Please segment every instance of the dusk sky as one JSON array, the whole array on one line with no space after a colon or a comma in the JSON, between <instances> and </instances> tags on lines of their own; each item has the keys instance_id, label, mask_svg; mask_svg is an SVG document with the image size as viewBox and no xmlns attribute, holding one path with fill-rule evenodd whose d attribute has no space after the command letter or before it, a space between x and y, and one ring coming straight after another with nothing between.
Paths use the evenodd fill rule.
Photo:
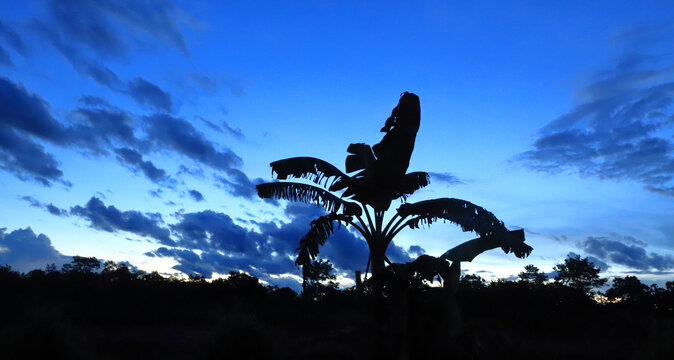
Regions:
<instances>
[{"instance_id":1,"label":"dusk sky","mask_svg":"<svg viewBox=\"0 0 674 360\"><path fill-rule=\"evenodd\" d=\"M195 274L216 278L232 271L246 271L271 284L298 288L301 272L294 264L295 249L321 208L294 203L262 201L257 195L254 184L273 180L269 162L293 156L315 156L343 169L349 143L375 144L382 139L381 127L405 90L417 94L421 102L421 125L408 171L431 172L430 185L414 194L409 202L448 196L468 200L491 211L511 229L524 229L533 253L523 260L496 248L462 267L487 279L509 278L531 263L548 273L570 253L587 256L603 269L604 277L636 275L646 283L663 283L674 276L674 1L606 1L380 2L322 1L313 3L285 2L57 0L6 2L0 9L0 263L21 271L67 262L74 255L128 262L142 270L172 275ZM401 231L389 251L392 261L408 261L423 253L436 256L474 236L449 223L438 222L427 228ZM346 286L352 283L353 270L366 270L367 246L356 233L341 229L321 249L321 257L331 259Z\"/></svg>"}]
</instances>

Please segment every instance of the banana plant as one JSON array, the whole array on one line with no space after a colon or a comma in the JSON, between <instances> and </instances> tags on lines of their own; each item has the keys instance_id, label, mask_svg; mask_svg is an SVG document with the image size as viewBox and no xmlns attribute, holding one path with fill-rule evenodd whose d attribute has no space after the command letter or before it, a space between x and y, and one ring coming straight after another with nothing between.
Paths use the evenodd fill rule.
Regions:
<instances>
[{"instance_id":1,"label":"banana plant","mask_svg":"<svg viewBox=\"0 0 674 360\"><path fill-rule=\"evenodd\" d=\"M511 231L489 211L468 201L452 198L442 198L422 201L414 203L406 202L408 196L429 184L429 175L425 172L407 172L420 122L420 105L418 95L404 92L381 131L385 133L383 139L372 147L361 143L349 145L344 172L328 162L312 157L295 157L272 162L271 167L278 181L257 185L258 195L262 198L286 200L321 205L328 213L310 222L310 229L298 242L296 265L307 265L319 255L320 248L335 230L335 226L350 226L362 235L368 246L370 254L366 268L371 270L373 280L382 275L388 266L399 273L410 272L439 275L449 284L458 282L460 262L473 260L475 256L487 250L499 247L505 252L524 259L533 249L525 241L524 232L520 230ZM396 235L406 228L416 229L424 225L429 225L439 220L448 221L461 227L463 231L476 233L479 237L452 248L434 261L426 261L431 257L422 257L416 262L394 266L386 257L386 250ZM395 199L400 199L403 203L390 215L386 214ZM304 178L305 182L291 181Z\"/></svg>"}]
</instances>

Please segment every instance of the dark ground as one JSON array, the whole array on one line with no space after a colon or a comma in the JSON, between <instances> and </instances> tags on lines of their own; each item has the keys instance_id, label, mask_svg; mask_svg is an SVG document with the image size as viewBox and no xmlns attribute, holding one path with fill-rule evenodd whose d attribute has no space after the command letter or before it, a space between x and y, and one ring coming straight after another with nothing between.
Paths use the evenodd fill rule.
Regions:
<instances>
[{"instance_id":1,"label":"dark ground","mask_svg":"<svg viewBox=\"0 0 674 360\"><path fill-rule=\"evenodd\" d=\"M535 288L510 281L480 289L464 288L459 291L460 325L446 325L446 302L439 289L418 289L410 293L405 317L398 302L386 302L386 309L380 312L381 325L375 325L372 298L349 291L330 292L317 301L297 297L291 290L263 287L253 277L241 276L237 279L217 282L166 280L152 274L145 275L43 272L22 275L0 270L0 358L5 359L337 359L370 359L381 355L391 359L407 347L409 358L475 359L674 359L674 321L671 292L662 292L643 301L600 305L573 290L546 285ZM399 330L407 318L406 331Z\"/></svg>"}]
</instances>

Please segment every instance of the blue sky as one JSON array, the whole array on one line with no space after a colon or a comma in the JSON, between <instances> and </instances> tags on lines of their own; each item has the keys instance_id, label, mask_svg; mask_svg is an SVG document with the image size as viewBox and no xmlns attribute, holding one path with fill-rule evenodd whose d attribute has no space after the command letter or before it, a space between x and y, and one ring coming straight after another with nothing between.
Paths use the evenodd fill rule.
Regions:
<instances>
[{"instance_id":1,"label":"blue sky","mask_svg":"<svg viewBox=\"0 0 674 360\"><path fill-rule=\"evenodd\" d=\"M422 119L409 171L431 171L431 185L415 194L410 201L441 197L463 198L490 210L511 228L524 228L534 252L525 260L493 250L463 267L486 278L511 277L531 262L546 272L571 253L589 257L604 267L606 276L636 275L650 283L671 280L674 267L674 142L672 98L674 94L674 6L670 1L576 2L473 2L466 4L440 2L324 2L309 4L268 2L110 1L65 0L16 2L0 8L0 229L0 260L23 272L76 254L132 263L143 270L216 276L243 269L274 285L295 285L299 271L292 263L293 253L310 220L321 212L318 208L261 201L256 195L253 184L271 180L270 161L293 156L316 156L342 168L348 143L376 143L383 137L379 130L403 91L415 92L421 99ZM402 231L390 250L393 258L404 262L419 254L417 246L434 256L474 236L440 222L427 229ZM339 231L321 251L347 276L366 266L366 245L351 232Z\"/></svg>"}]
</instances>

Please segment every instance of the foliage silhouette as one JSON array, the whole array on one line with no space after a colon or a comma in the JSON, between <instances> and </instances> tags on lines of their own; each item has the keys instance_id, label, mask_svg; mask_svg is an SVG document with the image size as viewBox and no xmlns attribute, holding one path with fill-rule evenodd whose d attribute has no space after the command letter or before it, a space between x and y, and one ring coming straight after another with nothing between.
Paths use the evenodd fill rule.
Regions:
<instances>
[{"instance_id":1,"label":"foliage silhouette","mask_svg":"<svg viewBox=\"0 0 674 360\"><path fill-rule=\"evenodd\" d=\"M336 281L336 275L332 274L333 266L329 260L321 260L323 259L314 261L307 265L303 266L303 274L302 293L307 299L318 300L337 290L338 284Z\"/></svg>"},{"instance_id":2,"label":"foliage silhouette","mask_svg":"<svg viewBox=\"0 0 674 360\"><path fill-rule=\"evenodd\" d=\"M546 275L540 271L540 269L532 264L525 266L524 271L519 273L518 276L520 282L531 284L533 286L541 286L547 279Z\"/></svg>"},{"instance_id":3,"label":"foliage silhouette","mask_svg":"<svg viewBox=\"0 0 674 360\"><path fill-rule=\"evenodd\" d=\"M558 264L552 269L558 273L554 279L555 283L570 287L577 290L590 294L595 292L591 289L599 287L605 284L607 280L600 277L599 273L601 269L597 267L586 257L581 259L579 255L568 255L563 264Z\"/></svg>"},{"instance_id":4,"label":"foliage silhouette","mask_svg":"<svg viewBox=\"0 0 674 360\"><path fill-rule=\"evenodd\" d=\"M651 289L640 281L636 276L627 276L623 278L617 277L613 279L612 287L606 291L606 297L618 299L624 301L638 301L649 295Z\"/></svg>"},{"instance_id":5,"label":"foliage silhouette","mask_svg":"<svg viewBox=\"0 0 674 360\"><path fill-rule=\"evenodd\" d=\"M57 270L51 272L38 270L21 275L7 266L0 266L0 318L0 345L3 359L44 357L76 359L145 358L149 359L220 358L300 359L330 358L367 359L377 353L376 341L377 317L362 304L362 296L351 290L336 291L316 301L307 301L286 288L263 286L258 279L248 274L234 273L226 278L208 281L173 278L131 269L122 263L113 265L106 262L102 271L79 276ZM493 358L673 358L674 346L671 341L674 327L674 282L669 282L664 289L652 285L639 301L598 304L587 294L569 287L546 283L534 288L526 283L501 280L477 286L462 286L457 296L462 309L463 326L453 338L447 335L440 310L447 302L444 288L423 286L408 289L408 321L406 329L409 352L415 358L451 356L458 359ZM116 276L118 269L128 269L128 277Z\"/></svg>"},{"instance_id":6,"label":"foliage silhouette","mask_svg":"<svg viewBox=\"0 0 674 360\"><path fill-rule=\"evenodd\" d=\"M443 198L411 203L406 202L406 197L429 184L429 175L424 172L406 173L420 124L420 99L414 94L405 92L380 131L385 133L383 139L372 147L361 143L348 145L345 165L346 173L325 161L310 157L297 157L276 161L270 164L279 181L257 185L258 195L262 198L279 199L317 204L324 207L328 213L312 221L308 232L299 242L296 264L308 267L319 252L319 247L324 244L335 229L334 223L350 226L360 233L367 243L370 251L366 275L370 267L376 288L380 288L386 272L386 264L392 265L386 256L386 249L398 233L406 227L415 228L441 220L451 222L460 226L462 230L476 233L479 237L449 250L435 261L427 256L421 260L389 267L388 271L403 277L422 272L425 278L441 275L447 284L457 284L459 276L460 261L472 261L475 256L487 250L499 247L506 253L512 253L521 258L528 256L532 248L524 242L524 232L520 230L510 231L492 213L481 207L461 199ZM395 198L404 202L392 215L385 219L386 212ZM314 184L288 181L293 178L304 179Z\"/></svg>"}]
</instances>

